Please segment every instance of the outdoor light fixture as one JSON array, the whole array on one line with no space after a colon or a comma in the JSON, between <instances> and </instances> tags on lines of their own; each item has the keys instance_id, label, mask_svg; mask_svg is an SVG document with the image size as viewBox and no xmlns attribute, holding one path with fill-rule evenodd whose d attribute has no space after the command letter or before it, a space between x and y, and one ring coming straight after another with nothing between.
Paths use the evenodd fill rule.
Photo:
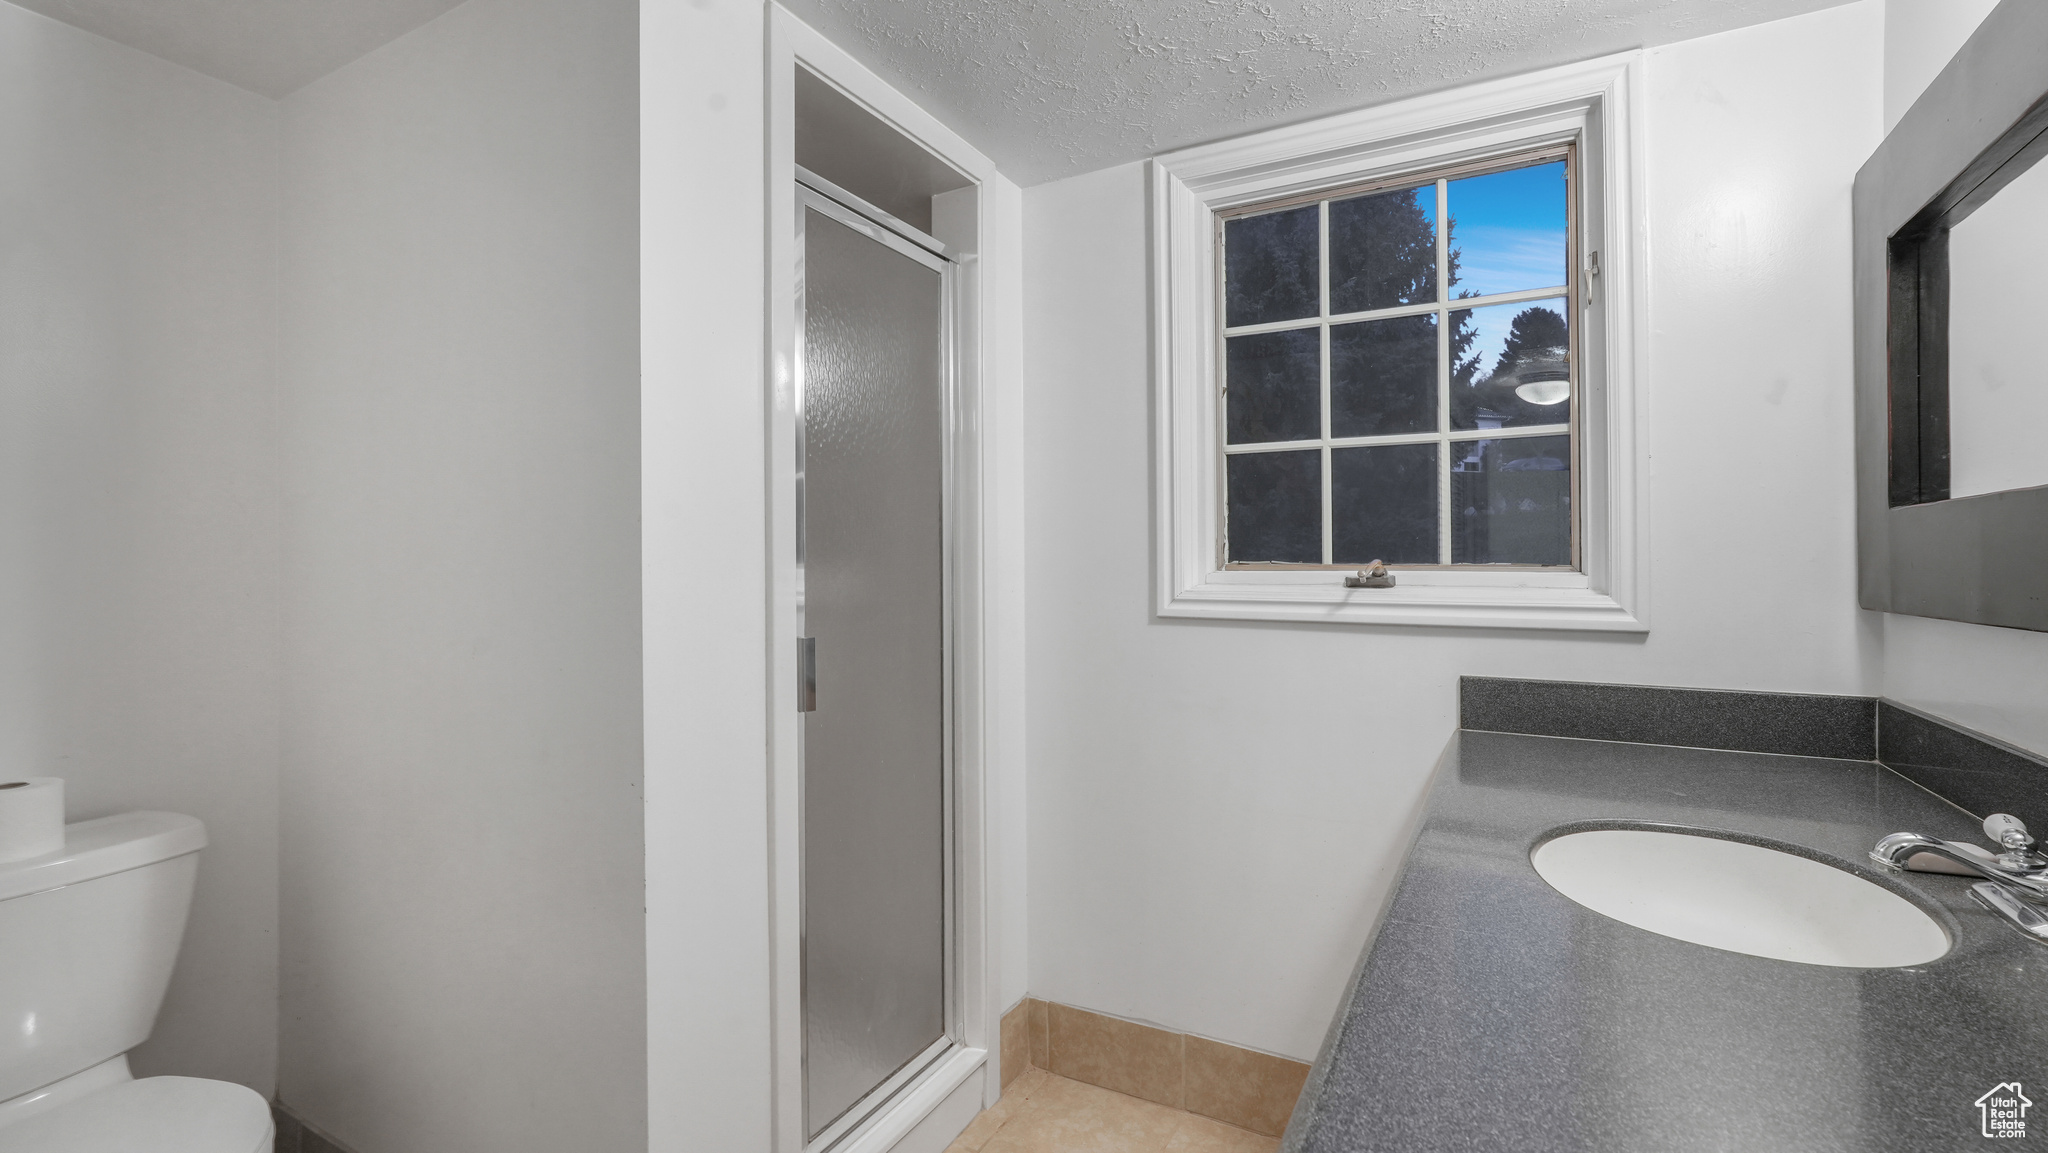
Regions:
<instances>
[{"instance_id":1,"label":"outdoor light fixture","mask_svg":"<svg viewBox=\"0 0 2048 1153\"><path fill-rule=\"evenodd\" d=\"M1536 371L1524 374L1513 390L1520 399L1532 404L1546 406L1563 403L1570 395L1569 373L1553 369Z\"/></svg>"}]
</instances>

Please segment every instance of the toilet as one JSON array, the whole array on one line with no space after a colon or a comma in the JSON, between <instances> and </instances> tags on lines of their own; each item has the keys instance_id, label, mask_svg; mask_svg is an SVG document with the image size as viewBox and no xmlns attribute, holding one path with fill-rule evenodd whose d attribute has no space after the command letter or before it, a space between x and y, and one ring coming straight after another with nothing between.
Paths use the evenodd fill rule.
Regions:
<instances>
[{"instance_id":1,"label":"toilet","mask_svg":"<svg viewBox=\"0 0 2048 1153\"><path fill-rule=\"evenodd\" d=\"M64 850L0 865L0 1153L271 1153L275 1135L264 1097L243 1085L174 1075L134 1079L125 1054L149 1037L176 960L193 890L199 850L207 844L204 826L192 817L162 812L135 812L67 825Z\"/></svg>"}]
</instances>

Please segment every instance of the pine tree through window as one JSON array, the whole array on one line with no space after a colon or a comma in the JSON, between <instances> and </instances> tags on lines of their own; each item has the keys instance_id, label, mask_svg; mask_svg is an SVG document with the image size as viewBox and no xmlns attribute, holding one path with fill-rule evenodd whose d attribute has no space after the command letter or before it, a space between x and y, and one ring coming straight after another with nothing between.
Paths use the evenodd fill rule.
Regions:
<instances>
[{"instance_id":1,"label":"pine tree through window","mask_svg":"<svg viewBox=\"0 0 2048 1153\"><path fill-rule=\"evenodd\" d=\"M1575 497L1578 377L1573 346L1576 282L1572 148L1559 147L1382 183L1232 210L1219 218L1225 564L1230 568L1357 567L1378 559L1397 566L1578 566Z\"/></svg>"}]
</instances>

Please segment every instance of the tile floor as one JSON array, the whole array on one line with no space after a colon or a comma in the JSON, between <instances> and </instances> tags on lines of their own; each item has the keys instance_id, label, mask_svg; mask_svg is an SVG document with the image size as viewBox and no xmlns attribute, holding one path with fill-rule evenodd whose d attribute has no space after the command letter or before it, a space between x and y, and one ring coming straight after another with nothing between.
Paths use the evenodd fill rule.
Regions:
<instances>
[{"instance_id":1,"label":"tile floor","mask_svg":"<svg viewBox=\"0 0 2048 1153\"><path fill-rule=\"evenodd\" d=\"M1279 1139L1255 1134L1211 1119L1051 1074L1035 1066L1018 1075L996 1104L976 1118L946 1153L1276 1153Z\"/></svg>"}]
</instances>

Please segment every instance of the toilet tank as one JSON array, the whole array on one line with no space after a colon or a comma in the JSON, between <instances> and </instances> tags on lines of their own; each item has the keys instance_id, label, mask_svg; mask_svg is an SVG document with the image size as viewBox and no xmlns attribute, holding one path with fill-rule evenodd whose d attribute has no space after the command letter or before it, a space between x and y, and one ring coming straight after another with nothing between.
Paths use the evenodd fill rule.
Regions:
<instances>
[{"instance_id":1,"label":"toilet tank","mask_svg":"<svg viewBox=\"0 0 2048 1153\"><path fill-rule=\"evenodd\" d=\"M166 812L135 812L67 825L63 851L0 866L0 1101L34 1090L129 1051L150 1035L174 965L193 892L198 850L207 844L203 824L191 817Z\"/></svg>"}]
</instances>

